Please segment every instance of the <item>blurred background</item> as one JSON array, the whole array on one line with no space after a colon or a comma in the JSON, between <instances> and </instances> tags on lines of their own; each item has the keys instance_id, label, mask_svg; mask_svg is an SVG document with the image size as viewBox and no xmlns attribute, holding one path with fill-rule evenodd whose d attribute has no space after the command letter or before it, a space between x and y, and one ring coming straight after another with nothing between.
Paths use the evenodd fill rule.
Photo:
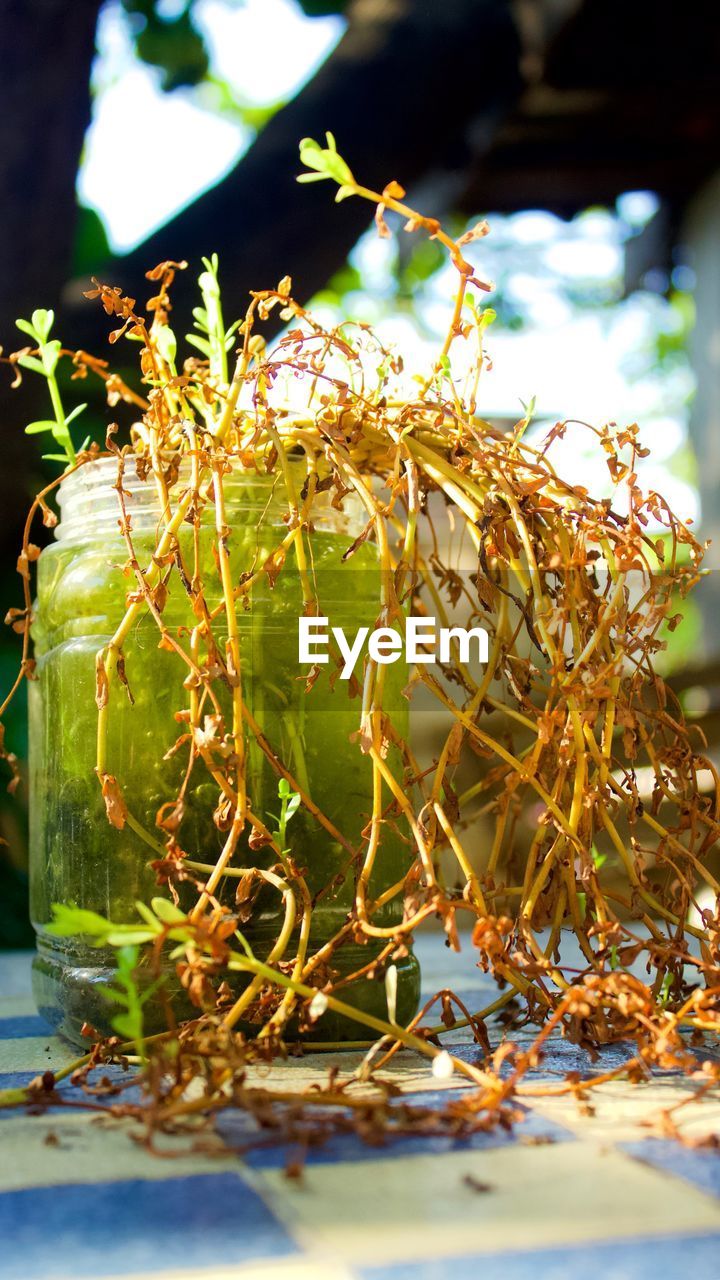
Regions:
<instances>
[{"instance_id":1,"label":"blurred background","mask_svg":"<svg viewBox=\"0 0 720 1280\"><path fill-rule=\"evenodd\" d=\"M363 202L334 205L328 185L296 186L298 139L331 131L359 180L380 188L393 177L407 187L410 201L459 232L481 215L492 227L473 255L482 275L496 284L491 303L498 315L487 343L493 364L480 397L480 414L510 428L533 403L536 432L558 419L641 424L643 442L653 449L641 477L718 544L720 508L720 11L702 0L680 7L664 0L154 0L0 0L0 343L6 352L24 344L13 323L39 306L54 306L63 343L107 355L105 318L82 294L93 274L144 300L144 272L162 259L187 259L192 267L175 286L176 328L187 329L200 255L218 252L227 318L244 311L248 292L292 275L295 295L331 320L347 316L370 321L422 369L447 322L448 270L438 245L413 237L378 240ZM0 470L0 592L4 608L20 602L15 565L26 508L47 475L37 440L23 435L23 423L44 415L44 388L27 380L14 392L8 367L0 365L3 455ZM681 650L664 655L692 715L720 737L720 591L711 572L686 612ZM26 817L23 787L10 797L1 788L0 822L0 946L30 943L26 909ZM596 490L605 484L579 433L569 433L558 460L572 479ZM7 743L23 760L26 750L25 704L19 696L6 718ZM19 652L10 630L0 638L2 696L12 683ZM91 406L93 433L101 440L111 416L99 396Z\"/></svg>"}]
</instances>

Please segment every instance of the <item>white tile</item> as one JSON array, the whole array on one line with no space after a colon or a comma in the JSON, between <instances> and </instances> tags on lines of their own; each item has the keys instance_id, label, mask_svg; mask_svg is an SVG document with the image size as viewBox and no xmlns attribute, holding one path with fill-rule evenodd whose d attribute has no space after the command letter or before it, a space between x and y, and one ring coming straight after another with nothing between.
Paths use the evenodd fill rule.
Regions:
<instances>
[{"instance_id":1,"label":"white tile","mask_svg":"<svg viewBox=\"0 0 720 1280\"><path fill-rule=\"evenodd\" d=\"M0 1072L34 1072L41 1073L49 1069L58 1070L76 1060L81 1052L55 1037L49 1030L47 1035L0 1040Z\"/></svg>"},{"instance_id":2,"label":"white tile","mask_svg":"<svg viewBox=\"0 0 720 1280\"><path fill-rule=\"evenodd\" d=\"M0 1164L0 1192L38 1186L46 1186L142 1178L152 1180L229 1170L241 1170L242 1166L238 1158L230 1155L206 1156L188 1153L191 1136L176 1140L160 1137L158 1147L178 1154L167 1160L150 1154L131 1137L140 1134L139 1128L128 1121L116 1120L87 1111L64 1110L41 1116L30 1116L22 1113L0 1120L0 1143L3 1149ZM49 1133L54 1136L51 1146L45 1140Z\"/></svg>"},{"instance_id":3,"label":"white tile","mask_svg":"<svg viewBox=\"0 0 720 1280\"><path fill-rule=\"evenodd\" d=\"M140 1274L133 1273L132 1280L355 1280L354 1272L346 1265L313 1257L305 1257L301 1259L285 1259L281 1261L261 1262L236 1266L186 1271L156 1271ZM105 1280L128 1280L126 1275L114 1277L106 1277Z\"/></svg>"},{"instance_id":4,"label":"white tile","mask_svg":"<svg viewBox=\"0 0 720 1280\"><path fill-rule=\"evenodd\" d=\"M537 1147L513 1146L478 1152L309 1167L297 1186L278 1171L263 1172L256 1185L264 1185L273 1208L306 1247L327 1248L350 1263L366 1264L514 1248L533 1248L598 1239L631 1237L645 1233L720 1230L720 1207L708 1196L612 1151L601 1155L590 1144L571 1142ZM467 1175L492 1188L486 1192L476 1191L465 1181Z\"/></svg>"}]
</instances>

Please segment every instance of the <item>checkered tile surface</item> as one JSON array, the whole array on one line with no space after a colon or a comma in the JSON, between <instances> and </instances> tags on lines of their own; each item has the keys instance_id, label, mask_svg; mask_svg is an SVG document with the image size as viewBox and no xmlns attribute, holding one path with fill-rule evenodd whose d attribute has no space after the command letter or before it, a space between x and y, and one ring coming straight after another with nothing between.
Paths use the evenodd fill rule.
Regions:
<instances>
[{"instance_id":1,"label":"checkered tile surface","mask_svg":"<svg viewBox=\"0 0 720 1280\"><path fill-rule=\"evenodd\" d=\"M85 1277L228 1280L583 1280L717 1280L720 1275L720 1154L648 1136L652 1118L688 1091L675 1075L665 1072L641 1087L617 1082L600 1086L589 1116L564 1097L533 1100L516 1132L483 1134L463 1142L427 1137L372 1149L346 1134L310 1155L302 1181L289 1180L283 1171L291 1150L265 1147L246 1156L189 1156L168 1146L169 1159L151 1157L128 1136L127 1126L101 1111L86 1109L84 1095L67 1084L64 1092L79 1105L38 1114L0 1110L0 1277L4 1280L81 1280ZM74 1056L34 1011L29 989L30 956L0 954L0 1088L22 1084L47 1067L60 1067ZM427 989L453 984L476 1008L487 1002L488 990L469 957L454 957L432 936L419 945ZM617 1046L597 1063L560 1041L551 1044L536 1079L560 1079L567 1069L602 1070L621 1061L627 1050ZM330 1061L353 1066L358 1055L309 1055L271 1068L266 1084L307 1083L326 1074ZM392 1064L395 1078L405 1092L427 1097L439 1089L424 1061L405 1053ZM720 1101L708 1099L685 1109L688 1133L720 1133ZM248 1135L248 1120L228 1112L217 1121L222 1136L240 1146ZM471 1059L476 1049L458 1032L456 1050Z\"/></svg>"}]
</instances>

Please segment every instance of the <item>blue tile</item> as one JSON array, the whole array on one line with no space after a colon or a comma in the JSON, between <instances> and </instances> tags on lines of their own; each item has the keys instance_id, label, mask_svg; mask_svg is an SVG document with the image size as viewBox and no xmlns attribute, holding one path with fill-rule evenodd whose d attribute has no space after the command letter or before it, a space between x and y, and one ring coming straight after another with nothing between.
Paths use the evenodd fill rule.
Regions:
<instances>
[{"instance_id":1,"label":"blue tile","mask_svg":"<svg viewBox=\"0 0 720 1280\"><path fill-rule=\"evenodd\" d=\"M7 1040L34 1037L46 1037L50 1039L55 1034L49 1023L43 1018L37 1015L24 1015L22 1016L0 1016L0 1040Z\"/></svg>"},{"instance_id":2,"label":"blue tile","mask_svg":"<svg viewBox=\"0 0 720 1280\"><path fill-rule=\"evenodd\" d=\"M637 1053L634 1044L628 1040L602 1046L592 1054L589 1050L571 1042L559 1035L553 1035L544 1044L540 1054L539 1066L530 1073L534 1083L564 1077L569 1071L577 1071L585 1078L618 1069L631 1060ZM484 1061L483 1049L475 1043L456 1044L448 1043L447 1048L464 1062L481 1067ZM699 1062L708 1059L715 1061L720 1060L720 1049L710 1044L701 1048L691 1045L687 1035L685 1048L696 1056ZM654 1069L652 1075L658 1077L681 1075L678 1069ZM512 1062L508 1060L503 1066L500 1075L507 1076L513 1069ZM492 1027L490 1033L493 1046L500 1038Z\"/></svg>"},{"instance_id":3,"label":"blue tile","mask_svg":"<svg viewBox=\"0 0 720 1280\"><path fill-rule=\"evenodd\" d=\"M403 1135L391 1138L379 1145L370 1145L354 1133L336 1134L320 1145L305 1151L299 1143L274 1142L272 1131L260 1129L248 1114L237 1110L227 1110L216 1117L216 1130L228 1145L242 1154L245 1162L250 1168L263 1169L284 1168L288 1162L302 1156L308 1165L334 1164L340 1162L361 1162L410 1156L493 1149L522 1141L522 1137L552 1141L575 1141L575 1135L563 1126L530 1110L526 1110L526 1118L510 1131L498 1128L485 1132L481 1131L464 1138L424 1135ZM402 1100L414 1105L435 1106L450 1099L447 1090L404 1095ZM259 1141L266 1142L266 1146L252 1146Z\"/></svg>"},{"instance_id":4,"label":"blue tile","mask_svg":"<svg viewBox=\"0 0 720 1280\"><path fill-rule=\"evenodd\" d=\"M720 1272L720 1232L701 1235L680 1235L600 1242L538 1250L497 1252L414 1263L403 1263L362 1268L357 1269L358 1280L500 1280L642 1280L678 1280L684 1276L692 1276L692 1280L716 1280Z\"/></svg>"},{"instance_id":5,"label":"blue tile","mask_svg":"<svg viewBox=\"0 0 720 1280\"><path fill-rule=\"evenodd\" d=\"M699 1062L707 1060L716 1062L720 1060L720 1047L716 1041L712 1040L710 1034L706 1034L706 1044L698 1046L691 1043L693 1034L690 1029L684 1028L681 1032L682 1037L685 1041L685 1048L696 1056Z\"/></svg>"},{"instance_id":6,"label":"blue tile","mask_svg":"<svg viewBox=\"0 0 720 1280\"><path fill-rule=\"evenodd\" d=\"M31 1108L30 1114L45 1114L56 1113L64 1109L64 1102L73 1104L73 1108L84 1107L109 1107L118 1103L131 1103L136 1104L142 1102L142 1093L139 1085L127 1085L119 1094L87 1094L81 1087L75 1086L66 1077L57 1087L57 1092L63 1103L35 1104L28 1104ZM42 1073L42 1070L33 1072L20 1072L0 1073L0 1089L11 1089L23 1087ZM93 1078L96 1084L102 1076L107 1076L114 1084L128 1079L129 1073L116 1063L102 1066L95 1074ZM29 1114L22 1106L14 1108L0 1108L0 1121L19 1114Z\"/></svg>"},{"instance_id":7,"label":"blue tile","mask_svg":"<svg viewBox=\"0 0 720 1280\"><path fill-rule=\"evenodd\" d=\"M22 1088L37 1076L38 1072L1 1072L0 1077L0 1090ZM27 1115L28 1113L24 1105L12 1107L0 1107L0 1124L4 1121L20 1115Z\"/></svg>"},{"instance_id":8,"label":"blue tile","mask_svg":"<svg viewBox=\"0 0 720 1280\"><path fill-rule=\"evenodd\" d=\"M675 1140L648 1138L638 1141L618 1144L619 1150L657 1169L686 1180L705 1192L720 1197L720 1152L708 1149L688 1149ZM720 1274L720 1258L718 1264L718 1274Z\"/></svg>"},{"instance_id":9,"label":"blue tile","mask_svg":"<svg viewBox=\"0 0 720 1280\"><path fill-rule=\"evenodd\" d=\"M515 1103L516 1108L524 1113L524 1119L518 1122L510 1133L500 1129L486 1136L496 1138L494 1145L500 1145L507 1141L520 1140L524 1137L543 1138L553 1142L576 1141L576 1136L574 1132L557 1121L545 1118L531 1107L520 1103ZM472 1087L463 1087L458 1089L418 1091L405 1093L400 1101L407 1101L414 1105L441 1106L453 1097L460 1097L463 1093L472 1092Z\"/></svg>"},{"instance_id":10,"label":"blue tile","mask_svg":"<svg viewBox=\"0 0 720 1280\"><path fill-rule=\"evenodd\" d=\"M54 1280L131 1273L156 1268L166 1270L238 1264L258 1259L286 1257L299 1251L283 1226L257 1194L235 1173L224 1173L156 1180L135 1180L106 1183L33 1188L0 1194L0 1232L3 1280Z\"/></svg>"},{"instance_id":11,"label":"blue tile","mask_svg":"<svg viewBox=\"0 0 720 1280\"><path fill-rule=\"evenodd\" d=\"M590 1077L622 1066L635 1056L634 1046L627 1041L601 1047L593 1057L589 1051L557 1035L545 1042L541 1051L538 1067L532 1070L529 1076L534 1083L561 1078L571 1071L577 1071L584 1077ZM476 1044L448 1045L450 1052L465 1062L482 1068L484 1060L483 1050ZM501 1076L508 1076L514 1068L511 1061L506 1060L501 1071Z\"/></svg>"},{"instance_id":12,"label":"blue tile","mask_svg":"<svg viewBox=\"0 0 720 1280\"><path fill-rule=\"evenodd\" d=\"M22 1087L28 1083L37 1076L38 1072L26 1071L17 1071L15 1072L0 1072L0 1089L9 1089Z\"/></svg>"},{"instance_id":13,"label":"blue tile","mask_svg":"<svg viewBox=\"0 0 720 1280\"><path fill-rule=\"evenodd\" d=\"M487 985L470 988L452 988L453 993L462 1001L470 1014L478 1013L497 999L498 992L489 982ZM438 993L438 987L430 989L422 988L420 1000L421 1006ZM435 1014L440 1014L442 1007L441 1001L437 1000L426 1016L429 1020L433 1020L439 1024L440 1017L434 1018ZM462 1014L453 1001L453 1011L458 1018L462 1018Z\"/></svg>"}]
</instances>

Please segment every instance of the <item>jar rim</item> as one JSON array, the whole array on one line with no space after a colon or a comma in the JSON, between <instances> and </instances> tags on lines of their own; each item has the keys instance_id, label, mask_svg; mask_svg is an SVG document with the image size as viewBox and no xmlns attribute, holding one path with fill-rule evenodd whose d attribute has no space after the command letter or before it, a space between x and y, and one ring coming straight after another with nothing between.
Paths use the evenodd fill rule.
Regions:
<instances>
[{"instance_id":1,"label":"jar rim","mask_svg":"<svg viewBox=\"0 0 720 1280\"><path fill-rule=\"evenodd\" d=\"M70 492L77 486L89 487L107 483L109 475L115 480L119 466L116 454L102 454L83 463L63 478L57 493ZM253 467L247 467L238 456L229 454L227 458L230 468L225 475L230 481L242 478L243 483L263 485L272 480L282 479L282 471L278 468L271 472L262 472ZM136 455L130 453L125 456L125 466L123 474L123 486L129 489L136 488L141 489L151 484L152 471L148 472L148 478L139 476L135 465ZM179 458L178 479L183 479L190 469L190 455L184 454ZM301 470L302 458L289 458L291 468Z\"/></svg>"},{"instance_id":2,"label":"jar rim","mask_svg":"<svg viewBox=\"0 0 720 1280\"><path fill-rule=\"evenodd\" d=\"M117 528L119 511L116 489L118 462L116 455L107 454L84 463L63 479L56 494L62 518L54 530L56 539L64 541L86 533L88 526L114 532ZM228 455L229 469L224 476L230 501L242 509L264 514L269 523L280 523L288 511L287 494L282 468L265 473L244 465L239 457ZM313 504L312 521L327 529L355 535L361 531L367 518L364 507L356 493L344 494L341 508L332 505L332 492L325 490L317 494ZM162 514L152 472L145 477L139 476L134 465L134 454L127 457L122 481L130 514L156 524ZM172 495L186 488L190 477L190 458L182 455L177 476L170 489ZM297 473L299 490L306 471L304 458L290 458L290 465Z\"/></svg>"}]
</instances>

